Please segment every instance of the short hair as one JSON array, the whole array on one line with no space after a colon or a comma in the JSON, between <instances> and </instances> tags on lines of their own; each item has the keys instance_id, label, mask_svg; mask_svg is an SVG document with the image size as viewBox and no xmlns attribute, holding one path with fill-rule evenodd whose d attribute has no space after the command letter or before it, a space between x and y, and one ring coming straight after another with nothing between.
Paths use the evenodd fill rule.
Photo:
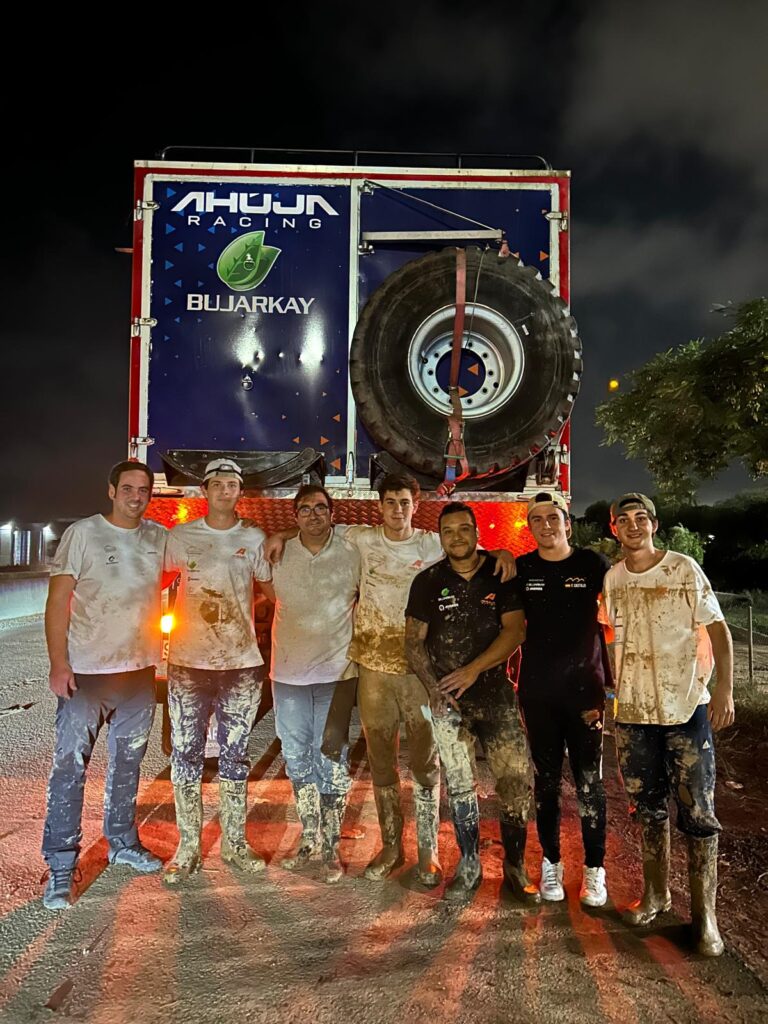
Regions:
<instances>
[{"instance_id":1,"label":"short hair","mask_svg":"<svg viewBox=\"0 0 768 1024\"><path fill-rule=\"evenodd\" d=\"M140 461L128 460L124 460L114 465L110 470L108 480L109 484L117 490L121 475L126 472L137 471L141 471L145 473L149 479L150 489L154 487L154 474L148 465Z\"/></svg>"},{"instance_id":2,"label":"short hair","mask_svg":"<svg viewBox=\"0 0 768 1024\"><path fill-rule=\"evenodd\" d=\"M445 505L440 512L438 520L438 531L439 533L442 521L445 516L464 512L470 516L473 525L477 530L477 522L475 514L472 508L464 502L454 501Z\"/></svg>"},{"instance_id":3,"label":"short hair","mask_svg":"<svg viewBox=\"0 0 768 1024\"><path fill-rule=\"evenodd\" d=\"M418 501L421 493L419 484L415 478L407 474L390 473L384 476L377 488L380 501L383 501L385 494L389 492L397 492L403 490L410 490L414 502Z\"/></svg>"},{"instance_id":4,"label":"short hair","mask_svg":"<svg viewBox=\"0 0 768 1024\"><path fill-rule=\"evenodd\" d=\"M328 502L329 509L332 513L333 507L333 500L328 492L323 485L319 484L308 483L300 486L300 487L293 499L294 512L296 513L301 502L304 498L311 494L318 493L324 495Z\"/></svg>"}]
</instances>

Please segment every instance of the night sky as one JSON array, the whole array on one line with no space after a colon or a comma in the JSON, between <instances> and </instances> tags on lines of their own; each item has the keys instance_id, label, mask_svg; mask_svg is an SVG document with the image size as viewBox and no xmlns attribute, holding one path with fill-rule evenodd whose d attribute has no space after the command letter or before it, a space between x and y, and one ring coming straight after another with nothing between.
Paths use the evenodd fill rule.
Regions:
<instances>
[{"instance_id":1,"label":"night sky","mask_svg":"<svg viewBox=\"0 0 768 1024\"><path fill-rule=\"evenodd\" d=\"M151 158L168 144L534 153L573 173L572 305L584 347L585 373L573 420L573 484L575 509L628 488L654 489L639 463L626 462L619 448L600 449L593 407L605 398L608 377L621 376L659 351L694 337L720 333L728 324L710 306L766 294L768 238L768 4L755 0L618 3L461 3L429 1L400 5L335 4L313 9L284 5L271 17L258 7L206 7L204 16L178 6L171 21L152 10L109 10L109 24L62 21L22 27L16 38L24 73L6 71L4 134L6 139L2 311L2 414L0 519L39 520L90 513L104 506L104 475L126 447L130 258L113 250L131 245L133 160ZM733 470L699 492L702 500L719 498L750 483ZM670 440L674 443L674 410L670 410Z\"/></svg>"}]
</instances>

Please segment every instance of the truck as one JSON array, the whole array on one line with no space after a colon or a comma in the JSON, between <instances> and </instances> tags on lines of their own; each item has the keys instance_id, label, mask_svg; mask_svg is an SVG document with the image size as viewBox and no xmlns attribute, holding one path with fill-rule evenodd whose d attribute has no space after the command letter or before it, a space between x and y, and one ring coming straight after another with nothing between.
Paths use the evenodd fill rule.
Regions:
<instances>
[{"instance_id":1,"label":"truck","mask_svg":"<svg viewBox=\"0 0 768 1024\"><path fill-rule=\"evenodd\" d=\"M246 492L239 509L269 532L293 523L290 498L302 481L322 481L335 499L337 521L376 523L376 483L388 472L406 471L418 479L424 494L414 522L434 529L442 500L450 493L473 506L483 543L521 553L532 547L525 514L526 497L545 486L570 496L570 417L582 373L581 347L569 305L570 173L553 169L545 160L455 155L239 150L187 150L170 146L157 159L135 163L128 452L153 467L158 484L147 514L170 527L204 513L199 487L205 462L220 455L235 458L244 470Z\"/></svg>"}]
</instances>

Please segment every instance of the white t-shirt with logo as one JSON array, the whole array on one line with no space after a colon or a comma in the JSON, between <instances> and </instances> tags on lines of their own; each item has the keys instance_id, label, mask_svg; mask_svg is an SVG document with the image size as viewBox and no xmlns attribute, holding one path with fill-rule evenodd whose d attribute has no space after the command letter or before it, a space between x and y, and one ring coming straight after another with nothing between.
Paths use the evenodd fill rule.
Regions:
<instances>
[{"instance_id":1,"label":"white t-shirt with logo","mask_svg":"<svg viewBox=\"0 0 768 1024\"><path fill-rule=\"evenodd\" d=\"M247 528L238 523L227 530L213 529L201 518L190 523L177 526L170 531L166 548L165 569L180 572L180 581L174 611L174 626L170 636L169 663L185 667L213 670L227 670L255 667L263 664L255 635L253 580L270 580L270 568L263 555L264 532L257 528Z\"/></svg>"},{"instance_id":2,"label":"white t-shirt with logo","mask_svg":"<svg viewBox=\"0 0 768 1024\"><path fill-rule=\"evenodd\" d=\"M143 669L158 663L162 655L161 612L161 587L166 529L151 520L142 520L134 530L114 526L100 513L70 525L63 534L52 565L51 575L70 575L76 580L71 602L67 641L69 662L74 672L82 674L110 674Z\"/></svg>"},{"instance_id":3,"label":"white t-shirt with logo","mask_svg":"<svg viewBox=\"0 0 768 1024\"><path fill-rule=\"evenodd\" d=\"M271 679L283 683L301 685L331 682L356 676L357 670L348 653L353 631L353 617L360 576L360 555L355 547L345 542L339 532L332 530L325 546L314 555L305 547L299 537L286 541L281 562L271 569L276 599L272 636Z\"/></svg>"},{"instance_id":4,"label":"white t-shirt with logo","mask_svg":"<svg viewBox=\"0 0 768 1024\"><path fill-rule=\"evenodd\" d=\"M724 619L718 601L706 576L694 560L680 553L668 551L656 566L641 573L630 572L623 561L612 567L605 577L599 620L612 626L615 632L616 688L616 720L621 723L672 725L686 723L698 706L709 702L710 697L707 685L713 669L713 653L706 626Z\"/></svg>"},{"instance_id":5,"label":"white t-shirt with logo","mask_svg":"<svg viewBox=\"0 0 768 1024\"><path fill-rule=\"evenodd\" d=\"M408 540L391 541L386 538L383 526L373 527L359 525L345 528L344 539L358 548L361 558L361 576L359 600L355 615L354 633L349 653L350 657L361 665L372 670L399 675L410 673L405 654L405 611L412 581L417 574L444 556L438 534L416 529Z\"/></svg>"}]
</instances>

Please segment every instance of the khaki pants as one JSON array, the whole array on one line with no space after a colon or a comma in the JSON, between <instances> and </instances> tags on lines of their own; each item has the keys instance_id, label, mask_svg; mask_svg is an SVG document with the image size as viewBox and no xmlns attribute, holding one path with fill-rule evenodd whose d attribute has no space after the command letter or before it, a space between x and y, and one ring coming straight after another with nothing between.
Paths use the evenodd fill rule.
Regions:
<instances>
[{"instance_id":1,"label":"khaki pants","mask_svg":"<svg viewBox=\"0 0 768 1024\"><path fill-rule=\"evenodd\" d=\"M420 786L431 787L439 782L440 772L427 692L420 680L414 674L396 675L375 671L361 665L359 669L358 706L365 735L373 784L379 787L395 785L398 780L399 731L401 722L405 725L409 754L409 764L413 777Z\"/></svg>"}]
</instances>

